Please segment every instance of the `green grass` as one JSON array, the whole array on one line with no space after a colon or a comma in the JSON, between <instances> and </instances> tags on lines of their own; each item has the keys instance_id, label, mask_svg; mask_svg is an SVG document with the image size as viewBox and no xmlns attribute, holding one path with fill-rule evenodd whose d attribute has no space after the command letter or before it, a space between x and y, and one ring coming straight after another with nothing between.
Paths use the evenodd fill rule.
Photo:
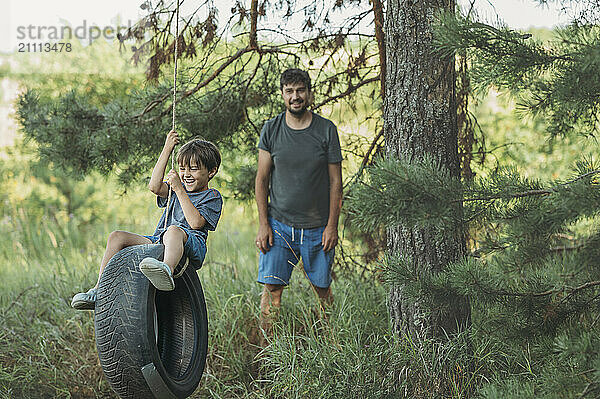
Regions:
<instances>
[{"instance_id":1,"label":"green grass","mask_svg":"<svg viewBox=\"0 0 600 399\"><path fill-rule=\"evenodd\" d=\"M387 325L384 289L367 284L369 289L359 290L363 283L351 280L334 282L336 302L326 324L317 317L317 302L302 274L297 272L284 295L284 304L271 344L264 349L257 345L260 334L257 323L261 286L255 282L258 255L254 246L255 223L253 209L228 203L217 232L210 234L207 259L199 274L205 293L209 316L209 350L206 371L195 397L229 398L303 397L319 388L319 379L336 380L335 386L328 387L332 398L343 388L361 381L377 381L377 371L363 375L364 369L379 358L370 356L376 349L377 340L386 339ZM103 223L81 224L74 218L54 218L14 205L8 208L0 224L0 233L7 238L0 243L0 397L114 397L99 367L93 335L93 313L73 311L69 305L72 295L93 285L108 233L116 228L150 234L158 215L148 194L132 193L127 197L111 201ZM331 377L341 372L347 373L343 379ZM344 360L344 352L352 352L352 358Z\"/></svg>"},{"instance_id":2,"label":"green grass","mask_svg":"<svg viewBox=\"0 0 600 399\"><path fill-rule=\"evenodd\" d=\"M256 281L258 254L254 244L256 217L253 208L227 200L217 232L210 234L206 261L198 273L204 289L209 316L209 350L205 372L194 398L382 398L411 397L434 398L436 394L422 388L441 373L459 381L451 397L461 398L480 379L445 367L449 358L453 367L461 369L460 349L426 349L432 358L419 358L417 347L407 340L394 338L389 329L386 305L386 289L377 283L354 276L339 277L332 285L335 301L325 318L320 316L317 300L302 272L295 271L289 288L285 290L279 319L275 322L273 336L264 348L259 345L261 332L258 326L259 304L262 287ZM81 222L78 218L32 210L27 201L8 203L0 220L0 233L5 239L0 242L0 398L99 398L116 397L103 377L96 353L92 312L77 312L68 306L72 295L93 285L97 277L97 268L110 230L121 229L141 233L152 233L160 212L153 204L152 196L144 192L132 191L124 197L108 196L103 216L92 222Z\"/></svg>"}]
</instances>

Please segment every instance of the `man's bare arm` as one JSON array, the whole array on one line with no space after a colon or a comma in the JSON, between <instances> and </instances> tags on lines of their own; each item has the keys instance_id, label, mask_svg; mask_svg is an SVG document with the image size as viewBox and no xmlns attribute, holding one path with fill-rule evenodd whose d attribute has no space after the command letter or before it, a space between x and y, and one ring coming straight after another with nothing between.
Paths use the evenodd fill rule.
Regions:
<instances>
[{"instance_id":1,"label":"man's bare arm","mask_svg":"<svg viewBox=\"0 0 600 399\"><path fill-rule=\"evenodd\" d=\"M258 151L258 165L255 183L255 194L259 220L259 227L256 239L256 246L265 254L273 244L273 234L268 222L268 195L272 164L270 152L260 149Z\"/></svg>"},{"instance_id":2,"label":"man's bare arm","mask_svg":"<svg viewBox=\"0 0 600 399\"><path fill-rule=\"evenodd\" d=\"M327 224L323 233L322 240L323 250L328 251L332 249L337 245L338 239L338 224L342 200L342 184L341 163L329 163L328 167L330 187L329 200L329 216Z\"/></svg>"}]
</instances>

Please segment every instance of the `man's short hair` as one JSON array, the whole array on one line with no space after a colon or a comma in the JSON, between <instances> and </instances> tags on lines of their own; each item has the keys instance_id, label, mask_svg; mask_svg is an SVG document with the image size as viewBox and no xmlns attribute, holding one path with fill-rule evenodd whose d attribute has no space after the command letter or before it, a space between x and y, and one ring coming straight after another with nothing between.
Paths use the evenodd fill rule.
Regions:
<instances>
[{"instance_id":1,"label":"man's short hair","mask_svg":"<svg viewBox=\"0 0 600 399\"><path fill-rule=\"evenodd\" d=\"M305 71L300 69L294 68L285 70L281 75L280 80L280 90L283 90L284 85L302 83L306 86L307 90L311 91L311 80L309 74Z\"/></svg>"},{"instance_id":2,"label":"man's short hair","mask_svg":"<svg viewBox=\"0 0 600 399\"><path fill-rule=\"evenodd\" d=\"M221 162L221 158L219 150L212 142L200 139L193 139L179 148L177 155L177 161L179 165L185 165L189 166L193 163L200 166L200 163L206 167L209 171L213 169L218 169Z\"/></svg>"}]
</instances>

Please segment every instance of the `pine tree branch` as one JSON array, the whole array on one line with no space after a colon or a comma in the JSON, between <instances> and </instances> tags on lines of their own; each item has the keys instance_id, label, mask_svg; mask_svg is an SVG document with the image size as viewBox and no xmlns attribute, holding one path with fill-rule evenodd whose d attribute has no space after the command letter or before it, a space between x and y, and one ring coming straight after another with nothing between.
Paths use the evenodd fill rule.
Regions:
<instances>
[{"instance_id":1,"label":"pine tree branch","mask_svg":"<svg viewBox=\"0 0 600 399\"><path fill-rule=\"evenodd\" d=\"M583 391L578 395L580 398L584 398L586 396L591 392L590 388L593 387L594 384L592 382L588 382L588 383L585 387ZM595 370L590 370L590 372L594 371Z\"/></svg>"},{"instance_id":2,"label":"pine tree branch","mask_svg":"<svg viewBox=\"0 0 600 399\"><path fill-rule=\"evenodd\" d=\"M570 246L554 247L549 249L552 252L556 252L558 253L571 251L580 249L584 247L586 245L582 244L578 244L580 245Z\"/></svg>"},{"instance_id":3,"label":"pine tree branch","mask_svg":"<svg viewBox=\"0 0 600 399\"><path fill-rule=\"evenodd\" d=\"M424 194L427 196L436 200L440 200L440 197L430 192L424 190L423 187L414 182L413 180L408 178L404 176L402 176L386 168L387 169L382 169L383 172L388 174L404 182L409 184L419 190Z\"/></svg>"},{"instance_id":4,"label":"pine tree branch","mask_svg":"<svg viewBox=\"0 0 600 399\"><path fill-rule=\"evenodd\" d=\"M251 10L250 14L251 20L250 36L249 41L249 47L253 49L258 49L257 34L258 7L258 0L252 0L251 5Z\"/></svg>"},{"instance_id":5,"label":"pine tree branch","mask_svg":"<svg viewBox=\"0 0 600 399\"><path fill-rule=\"evenodd\" d=\"M184 93L179 101L180 101L193 94L199 90L207 85L217 77L219 76L221 72L238 59L243 55L253 50L250 46L248 46L239 49L234 55L230 57L220 66L213 72L213 74L203 81L198 83L195 87L185 92Z\"/></svg>"},{"instance_id":6,"label":"pine tree branch","mask_svg":"<svg viewBox=\"0 0 600 399\"><path fill-rule=\"evenodd\" d=\"M569 293L561 302L564 302L571 297L576 293L585 289L590 288L597 286L600 286L600 281L591 281L593 282L588 282L572 289ZM560 290L556 290L557 292Z\"/></svg>"},{"instance_id":7,"label":"pine tree branch","mask_svg":"<svg viewBox=\"0 0 600 399\"><path fill-rule=\"evenodd\" d=\"M381 0L371 0L374 17L375 33L378 48L380 63L381 96L383 99L385 96L385 83L386 61L385 34L383 29L384 25L384 15L383 6Z\"/></svg>"},{"instance_id":8,"label":"pine tree branch","mask_svg":"<svg viewBox=\"0 0 600 399\"><path fill-rule=\"evenodd\" d=\"M247 84L244 91L244 98L246 98L248 90L252 81L256 75L261 64L262 59L263 55L262 53L259 53L259 58L257 62L256 66L247 82ZM260 136L260 131L257 127L252 121L249 115L247 105L245 100L244 102L244 113L245 111L246 118L255 131L258 137L259 134Z\"/></svg>"},{"instance_id":9,"label":"pine tree branch","mask_svg":"<svg viewBox=\"0 0 600 399\"><path fill-rule=\"evenodd\" d=\"M493 202L490 202L482 209L472 215L467 219L466 219L464 223L467 224L471 223L472 221L477 219L480 215L484 214L493 204L495 202L491 201Z\"/></svg>"},{"instance_id":10,"label":"pine tree branch","mask_svg":"<svg viewBox=\"0 0 600 399\"><path fill-rule=\"evenodd\" d=\"M357 174L360 176L360 175L366 166L367 166L371 153L375 148L379 139L383 136L384 132L385 131L382 128L376 136L372 141L369 148L365 154L362 161L361 166Z\"/></svg>"},{"instance_id":11,"label":"pine tree branch","mask_svg":"<svg viewBox=\"0 0 600 399\"><path fill-rule=\"evenodd\" d=\"M502 290L498 291L487 291L487 293L502 296L525 297L542 297L547 296L567 290L569 289L565 287L558 289L550 289L546 291L534 293L516 292L511 292ZM572 296L576 293L589 288L600 286L600 281L591 281L570 289L568 294L563 300L563 301Z\"/></svg>"},{"instance_id":12,"label":"pine tree branch","mask_svg":"<svg viewBox=\"0 0 600 399\"><path fill-rule=\"evenodd\" d=\"M289 40L288 41L277 46L282 48L289 47L296 47L305 45L310 43L314 43L315 40L320 40L331 39L339 36L339 33L331 33L319 35L318 37L312 37L302 40L298 40L285 31L277 29L269 28L261 28L256 30L258 32L265 32L274 33L282 36ZM365 38L370 39L374 36L368 34L357 32L352 32L350 33L344 33L343 36L347 38ZM244 31L233 35L233 38L237 38L242 36L249 35L249 31Z\"/></svg>"},{"instance_id":13,"label":"pine tree branch","mask_svg":"<svg viewBox=\"0 0 600 399\"><path fill-rule=\"evenodd\" d=\"M577 177L564 183L557 185L560 186L564 186L570 184L587 177L600 173L600 170L596 169L596 170L591 171Z\"/></svg>"},{"instance_id":14,"label":"pine tree branch","mask_svg":"<svg viewBox=\"0 0 600 399\"><path fill-rule=\"evenodd\" d=\"M287 52L282 50L276 46L266 47L260 47L256 49L247 46L239 49L236 53L229 57L208 77L192 88L184 92L178 100L181 101L193 94L213 81L229 66L235 61L239 59L245 54L252 51L256 51L260 54L275 53L282 53L297 57L297 54ZM169 92L156 99L151 101L144 109L141 113L134 115L132 119L137 119L143 116L165 101L173 94ZM319 106L323 105L328 102L334 101L343 96L351 93L362 86L378 79L379 78L375 77L355 85L350 86L347 91L340 95L326 99ZM149 123L161 118L170 111L167 109L157 116L144 121L144 122Z\"/></svg>"},{"instance_id":15,"label":"pine tree branch","mask_svg":"<svg viewBox=\"0 0 600 399\"><path fill-rule=\"evenodd\" d=\"M559 187L563 187L576 182L587 177L600 173L600 170L597 169L586 173L566 182L560 184L554 187L548 189L530 190L522 192L509 194L500 194L482 197L467 198L461 199L456 199L449 202L453 203L462 202L485 201L500 199L510 199L527 197L531 196L548 195L557 192Z\"/></svg>"},{"instance_id":16,"label":"pine tree branch","mask_svg":"<svg viewBox=\"0 0 600 399\"><path fill-rule=\"evenodd\" d=\"M370 78L362 81L356 84L349 84L345 91L334 96L329 97L324 100L320 103L314 106L313 109L316 110L322 106L330 102L335 101L348 95L354 92L358 89L363 86L377 81L380 79L379 75Z\"/></svg>"},{"instance_id":17,"label":"pine tree branch","mask_svg":"<svg viewBox=\"0 0 600 399\"><path fill-rule=\"evenodd\" d=\"M244 54L253 50L248 46L238 50L233 56L227 58L227 60L222 64L207 78L201 82L198 83L195 87L184 92L179 101L181 101L206 86L215 79L230 65ZM134 120L140 118L162 103L170 97L172 93L168 92L159 98L152 101L147 105L141 113L133 116ZM151 122L162 117L165 111L158 116L145 121L146 122ZM168 108L165 112L169 112Z\"/></svg>"},{"instance_id":18,"label":"pine tree branch","mask_svg":"<svg viewBox=\"0 0 600 399\"><path fill-rule=\"evenodd\" d=\"M484 197L465 198L451 201L453 203L462 202L485 201L500 199L504 199L521 198L531 196L544 195L548 195L556 191L552 189L543 189L541 190L531 190L518 193L506 194L500 194Z\"/></svg>"}]
</instances>

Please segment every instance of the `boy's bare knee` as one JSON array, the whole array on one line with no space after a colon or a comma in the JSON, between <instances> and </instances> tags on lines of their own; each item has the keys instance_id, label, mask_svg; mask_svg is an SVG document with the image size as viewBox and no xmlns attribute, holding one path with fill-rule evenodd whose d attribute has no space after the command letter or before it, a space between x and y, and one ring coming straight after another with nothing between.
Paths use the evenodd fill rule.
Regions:
<instances>
[{"instance_id":1,"label":"boy's bare knee","mask_svg":"<svg viewBox=\"0 0 600 399\"><path fill-rule=\"evenodd\" d=\"M108 241L111 243L121 243L126 240L125 239L126 232L119 230L115 230L117 231L114 231L109 234Z\"/></svg>"},{"instance_id":2,"label":"boy's bare knee","mask_svg":"<svg viewBox=\"0 0 600 399\"><path fill-rule=\"evenodd\" d=\"M174 225L169 225L171 226L168 226L164 234L166 235L173 236L178 237L176 236L183 237L187 237L187 236L184 230L178 226Z\"/></svg>"}]
</instances>

